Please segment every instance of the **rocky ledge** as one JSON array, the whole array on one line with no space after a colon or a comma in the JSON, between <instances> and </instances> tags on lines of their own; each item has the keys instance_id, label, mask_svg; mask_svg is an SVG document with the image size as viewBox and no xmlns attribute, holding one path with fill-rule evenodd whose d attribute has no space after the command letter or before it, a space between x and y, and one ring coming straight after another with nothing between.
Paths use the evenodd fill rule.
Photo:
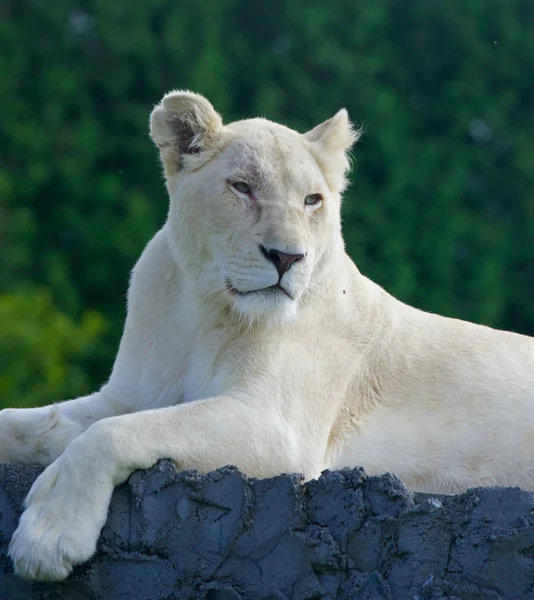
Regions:
<instances>
[{"instance_id":1,"label":"rocky ledge","mask_svg":"<svg viewBox=\"0 0 534 600\"><path fill-rule=\"evenodd\" d=\"M475 489L459 496L412 495L394 475L370 477L360 468L324 473L319 480L302 484L298 476L285 475L265 480L248 479L231 466L203 476L191 471L178 473L170 461L161 461L149 471L134 473L126 484L116 489L95 557L60 584L27 583L15 577L5 551L19 515L24 497L41 468L18 465L0 465L0 600L239 600L411 599L534 599L534 494L514 488Z\"/></svg>"}]
</instances>

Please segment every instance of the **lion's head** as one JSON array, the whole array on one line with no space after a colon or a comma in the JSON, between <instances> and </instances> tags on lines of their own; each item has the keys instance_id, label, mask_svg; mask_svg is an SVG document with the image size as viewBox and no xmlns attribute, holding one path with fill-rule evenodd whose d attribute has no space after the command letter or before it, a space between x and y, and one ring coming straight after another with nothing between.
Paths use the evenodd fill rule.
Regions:
<instances>
[{"instance_id":1,"label":"lion's head","mask_svg":"<svg viewBox=\"0 0 534 600\"><path fill-rule=\"evenodd\" d=\"M328 262L343 249L340 227L340 195L344 187L348 163L346 152L357 138L345 110L303 135L282 125L260 118L244 120L224 125L219 115L205 98L194 93L177 91L167 94L151 115L150 133L160 152L170 197L169 240L175 258L182 266L201 294L219 298L248 319L271 317L283 320L294 318L300 299L313 291L328 270Z\"/></svg>"}]
</instances>

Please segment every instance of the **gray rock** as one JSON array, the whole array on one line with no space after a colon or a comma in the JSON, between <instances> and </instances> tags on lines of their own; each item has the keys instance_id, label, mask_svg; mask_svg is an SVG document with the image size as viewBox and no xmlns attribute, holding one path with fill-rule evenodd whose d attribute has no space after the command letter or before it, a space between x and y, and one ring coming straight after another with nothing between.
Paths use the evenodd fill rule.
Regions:
<instances>
[{"instance_id":1,"label":"gray rock","mask_svg":"<svg viewBox=\"0 0 534 600\"><path fill-rule=\"evenodd\" d=\"M192 471L178 473L170 461L161 461L149 471L133 473L128 482L115 491L95 557L60 584L28 583L17 578L5 553L19 516L23 499L42 468L17 465L0 465L0 600L173 600L194 599L217 600L316 600L331 599L390 600L474 600L509 599L534 600L534 494L514 488L475 489L458 496L434 496L409 493L395 476L368 477L360 468L324 473L320 479L303 484L299 476L285 475L265 480L248 479L233 467L225 467L203 477Z\"/></svg>"}]
</instances>

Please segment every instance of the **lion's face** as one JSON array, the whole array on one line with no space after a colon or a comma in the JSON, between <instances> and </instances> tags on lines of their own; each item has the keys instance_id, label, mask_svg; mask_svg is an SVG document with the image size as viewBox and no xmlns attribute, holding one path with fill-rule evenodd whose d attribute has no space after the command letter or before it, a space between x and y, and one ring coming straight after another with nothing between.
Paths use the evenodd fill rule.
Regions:
<instances>
[{"instance_id":1,"label":"lion's face","mask_svg":"<svg viewBox=\"0 0 534 600\"><path fill-rule=\"evenodd\" d=\"M347 165L344 151L354 138L344 111L305 135L263 119L254 119L237 122L223 127L218 115L204 98L186 93L178 93L166 97L152 116L152 134L161 151L171 200L169 230L175 257L189 273L193 283L203 295L214 296L248 319L273 318L284 321L295 317L300 299L319 285L329 258L336 249L342 248L340 229L340 197ZM328 133L336 139L331 139L330 148L323 139ZM196 131L192 123L203 126ZM184 115L190 119L184 126Z\"/></svg>"}]
</instances>

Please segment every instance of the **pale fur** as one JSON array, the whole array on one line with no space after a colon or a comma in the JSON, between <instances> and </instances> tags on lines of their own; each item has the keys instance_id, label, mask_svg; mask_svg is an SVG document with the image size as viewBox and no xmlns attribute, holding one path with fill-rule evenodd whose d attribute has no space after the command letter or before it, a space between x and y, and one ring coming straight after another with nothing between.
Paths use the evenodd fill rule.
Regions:
<instances>
[{"instance_id":1,"label":"pale fur","mask_svg":"<svg viewBox=\"0 0 534 600\"><path fill-rule=\"evenodd\" d=\"M147 246L132 273L124 333L110 380L96 394L45 408L0 412L0 460L51 463L34 484L9 549L17 572L27 578L59 580L94 553L113 489L136 469L147 468L167 456L181 469L192 468L205 472L230 463L254 477L268 477L283 472L300 472L315 479L323 470L363 464L368 473L396 472L410 489L450 493L481 485L517 485L534 488L534 339L422 312L403 304L361 274L345 252L340 227L340 198L348 165L346 152L357 137L344 110L304 135L260 118L225 125L206 99L184 91L167 94L152 114L151 135L160 149L171 204L167 222ZM259 245L306 256L281 277L288 296L279 290L257 291L278 283L277 270L259 249ZM250 184L255 197L240 193L231 185L238 180ZM305 207L305 196L322 193L322 204ZM228 287L253 294L239 296Z\"/></svg>"}]
</instances>

